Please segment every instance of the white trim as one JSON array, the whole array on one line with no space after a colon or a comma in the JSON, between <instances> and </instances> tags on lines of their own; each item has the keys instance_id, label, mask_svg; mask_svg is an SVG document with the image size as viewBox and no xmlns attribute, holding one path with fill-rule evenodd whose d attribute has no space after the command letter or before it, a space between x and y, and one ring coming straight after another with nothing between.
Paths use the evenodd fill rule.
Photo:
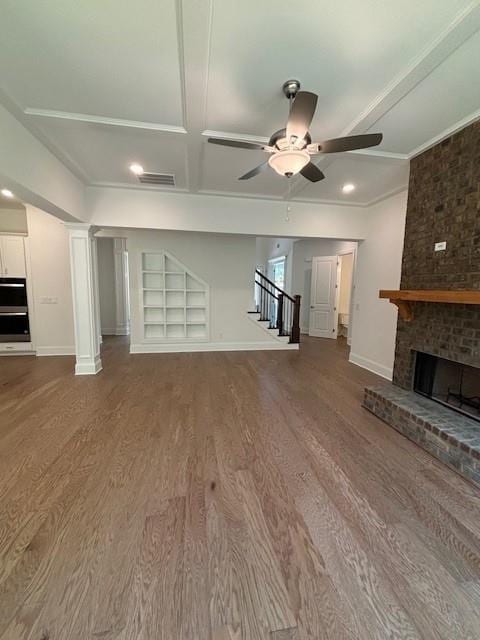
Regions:
<instances>
[{"instance_id":1,"label":"white trim","mask_svg":"<svg viewBox=\"0 0 480 640\"><path fill-rule=\"evenodd\" d=\"M181 126L176 126L150 122L138 121L85 114L52 110L48 109L27 108L23 111L26 115L33 116L61 119L113 126L119 126L129 128L136 128L159 131L167 133L182 134L188 133L185 128Z\"/></svg>"},{"instance_id":2,"label":"white trim","mask_svg":"<svg viewBox=\"0 0 480 640\"><path fill-rule=\"evenodd\" d=\"M401 153L391 152L380 150L375 150L375 148L365 148L367 149L362 149L352 150L345 153L349 153L348 154L365 156L373 158L378 158L394 160L403 161L408 161L410 156L406 153Z\"/></svg>"},{"instance_id":3,"label":"white trim","mask_svg":"<svg viewBox=\"0 0 480 640\"><path fill-rule=\"evenodd\" d=\"M283 256L278 256L273 258L269 258L267 262L273 265L274 264L284 262L287 260L287 256L285 255L281 255Z\"/></svg>"},{"instance_id":4,"label":"white trim","mask_svg":"<svg viewBox=\"0 0 480 640\"><path fill-rule=\"evenodd\" d=\"M409 153L409 158L411 159L422 153L447 138L480 119L480 109L479 109L446 129L442 132L429 140L423 143Z\"/></svg>"},{"instance_id":5,"label":"white trim","mask_svg":"<svg viewBox=\"0 0 480 640\"><path fill-rule=\"evenodd\" d=\"M90 187L105 188L110 188L132 190L158 191L160 192L173 193L190 194L187 188L178 186L172 187L156 185L143 184L139 182L134 184L130 183L99 181L92 181L86 186Z\"/></svg>"},{"instance_id":6,"label":"white trim","mask_svg":"<svg viewBox=\"0 0 480 640\"><path fill-rule=\"evenodd\" d=\"M49 356L75 356L75 345L70 346L42 346L36 348L36 355L40 357Z\"/></svg>"},{"instance_id":7,"label":"white trim","mask_svg":"<svg viewBox=\"0 0 480 640\"><path fill-rule=\"evenodd\" d=\"M224 351L288 350L298 350L299 344L290 344L274 341L268 342L221 342L199 343L186 343L166 344L162 343L148 344L131 344L130 349L130 354L153 353L170 353Z\"/></svg>"},{"instance_id":8,"label":"white trim","mask_svg":"<svg viewBox=\"0 0 480 640\"><path fill-rule=\"evenodd\" d=\"M205 137L211 137L220 139L224 140L246 142L250 142L254 144L267 145L269 141L269 138L262 136L240 133L229 132L209 130L202 131L201 135Z\"/></svg>"},{"instance_id":9,"label":"white trim","mask_svg":"<svg viewBox=\"0 0 480 640\"><path fill-rule=\"evenodd\" d=\"M102 365L101 360L99 356L95 356L94 360L89 359L84 362L79 362L77 357L77 362L75 366L75 375L94 375L98 373L102 370Z\"/></svg>"},{"instance_id":10,"label":"white trim","mask_svg":"<svg viewBox=\"0 0 480 640\"><path fill-rule=\"evenodd\" d=\"M408 191L409 186L407 183L406 185L396 188L370 201L366 206L370 207L375 205L389 198L399 194L405 191Z\"/></svg>"},{"instance_id":11,"label":"white trim","mask_svg":"<svg viewBox=\"0 0 480 640\"><path fill-rule=\"evenodd\" d=\"M393 374L393 369L391 368L354 353L350 353L349 362L356 365L368 370L390 381L392 380Z\"/></svg>"},{"instance_id":12,"label":"white trim","mask_svg":"<svg viewBox=\"0 0 480 640\"><path fill-rule=\"evenodd\" d=\"M123 335L121 334L117 334L116 329L117 328L110 328L112 327L106 328L101 327L101 334L104 335L112 336L117 335Z\"/></svg>"}]
</instances>

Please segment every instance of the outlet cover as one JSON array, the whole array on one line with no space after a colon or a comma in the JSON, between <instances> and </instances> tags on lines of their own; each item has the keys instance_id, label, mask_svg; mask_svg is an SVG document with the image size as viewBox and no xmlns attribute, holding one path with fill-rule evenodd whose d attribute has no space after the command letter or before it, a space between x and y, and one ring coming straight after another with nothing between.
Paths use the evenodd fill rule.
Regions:
<instances>
[{"instance_id":1,"label":"outlet cover","mask_svg":"<svg viewBox=\"0 0 480 640\"><path fill-rule=\"evenodd\" d=\"M447 244L446 241L442 241L444 242L436 242L434 248L435 252L447 250L446 249Z\"/></svg>"}]
</instances>

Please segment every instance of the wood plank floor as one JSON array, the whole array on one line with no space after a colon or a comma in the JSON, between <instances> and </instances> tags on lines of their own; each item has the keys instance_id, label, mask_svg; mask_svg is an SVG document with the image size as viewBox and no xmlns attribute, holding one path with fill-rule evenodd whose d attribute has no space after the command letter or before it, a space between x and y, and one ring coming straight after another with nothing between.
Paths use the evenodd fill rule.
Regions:
<instances>
[{"instance_id":1,"label":"wood plank floor","mask_svg":"<svg viewBox=\"0 0 480 640\"><path fill-rule=\"evenodd\" d=\"M104 343L104 371L96 377L74 377L72 358L1 358L0 363L0 636L1 640L293 640L480 639L480 492L360 407L363 387L379 379L347 362L345 348L333 341L306 338L299 352L202 353L130 356L124 338L111 338Z\"/></svg>"}]
</instances>

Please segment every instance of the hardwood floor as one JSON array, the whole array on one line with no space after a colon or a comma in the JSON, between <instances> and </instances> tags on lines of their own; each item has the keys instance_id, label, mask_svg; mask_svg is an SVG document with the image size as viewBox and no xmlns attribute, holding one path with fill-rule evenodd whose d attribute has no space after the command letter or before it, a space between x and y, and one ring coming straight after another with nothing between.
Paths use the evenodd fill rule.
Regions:
<instances>
[{"instance_id":1,"label":"hardwood floor","mask_svg":"<svg viewBox=\"0 0 480 640\"><path fill-rule=\"evenodd\" d=\"M130 356L123 338L107 339L103 353L104 371L96 377L73 377L73 358L1 358L0 363L0 636L1 640L244 640L365 639L478 640L480 636L480 492L360 407L364 385L379 379L346 361L345 348L327 340L305 339L300 352L201 353Z\"/></svg>"}]
</instances>

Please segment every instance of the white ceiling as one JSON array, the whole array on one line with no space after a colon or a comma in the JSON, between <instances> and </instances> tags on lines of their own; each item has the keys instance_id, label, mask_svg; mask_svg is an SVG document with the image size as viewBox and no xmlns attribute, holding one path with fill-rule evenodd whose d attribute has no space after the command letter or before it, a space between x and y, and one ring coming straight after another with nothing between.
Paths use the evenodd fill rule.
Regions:
<instances>
[{"instance_id":1,"label":"white ceiling","mask_svg":"<svg viewBox=\"0 0 480 640\"><path fill-rule=\"evenodd\" d=\"M176 190L249 196L367 204L404 187L408 180L408 158L449 133L479 117L480 2L461 0L362 0L344 0L338 4L327 0L205 0L196 3L189 0L104 0L100 2L3 0L0 48L0 98L62 160L87 184L140 185L127 168L132 161L140 162L148 171L176 174ZM383 145L367 152L324 156L318 161L327 179L314 185L299 176L288 181L269 170L248 182L236 178L266 159L264 153L207 145L209 132L228 138L262 140L284 125L289 105L280 90L284 80L298 77L304 89L318 93L319 101L311 132L316 140L376 130L384 133ZM358 188L350 195L341 194L341 185L352 181Z\"/></svg>"}]
</instances>

